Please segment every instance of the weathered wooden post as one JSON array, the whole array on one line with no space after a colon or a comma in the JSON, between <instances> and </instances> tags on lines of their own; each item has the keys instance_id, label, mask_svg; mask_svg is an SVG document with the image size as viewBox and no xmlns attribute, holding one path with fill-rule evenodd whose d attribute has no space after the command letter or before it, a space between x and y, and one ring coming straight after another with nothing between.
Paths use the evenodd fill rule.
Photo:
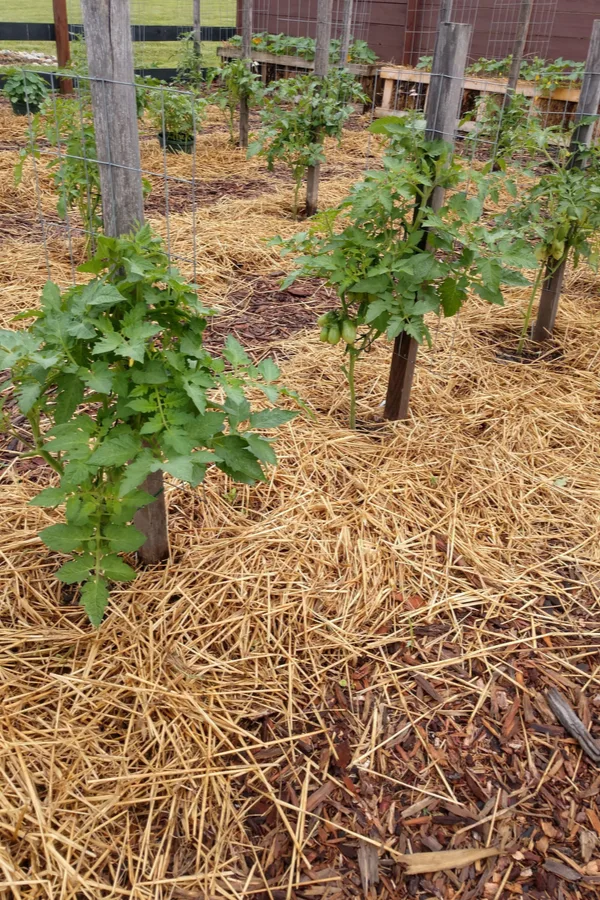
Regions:
<instances>
[{"instance_id":1,"label":"weathered wooden post","mask_svg":"<svg viewBox=\"0 0 600 900\"><path fill-rule=\"evenodd\" d=\"M242 57L247 67L251 70L252 64L252 42L253 20L253 0L244 0L243 4L242 23ZM244 93L240 98L240 113L239 136L240 147L244 148L248 148L249 130L249 107L248 98Z\"/></svg>"},{"instance_id":2,"label":"weathered wooden post","mask_svg":"<svg viewBox=\"0 0 600 900\"><path fill-rule=\"evenodd\" d=\"M541 293L538 313L532 335L534 341L543 342L551 338L554 328L569 253L554 270L548 266ZM576 113L576 121L597 117L600 104L600 20L594 20L580 97ZM589 146L592 140L596 119L580 125L574 132L571 145L571 155L568 163L569 167L585 167L586 162L585 152L581 152L581 147Z\"/></svg>"},{"instance_id":3,"label":"weathered wooden post","mask_svg":"<svg viewBox=\"0 0 600 900\"><path fill-rule=\"evenodd\" d=\"M58 67L62 69L67 66L70 60L70 42L66 0L53 0L53 12L55 32L55 39L57 55L57 61ZM73 82L71 78L60 77L59 82L59 92L64 95L72 94L73 90Z\"/></svg>"},{"instance_id":4,"label":"weathered wooden post","mask_svg":"<svg viewBox=\"0 0 600 900\"><path fill-rule=\"evenodd\" d=\"M314 72L315 76L319 78L326 78L329 70L329 58L332 24L332 12L333 0L319 0L318 6ZM316 213L318 206L318 198L320 175L320 162L308 168L307 177L307 192L306 213L308 217Z\"/></svg>"},{"instance_id":5,"label":"weathered wooden post","mask_svg":"<svg viewBox=\"0 0 600 900\"><path fill-rule=\"evenodd\" d=\"M194 50L197 56L201 56L201 0L193 0L193 34Z\"/></svg>"},{"instance_id":6,"label":"weathered wooden post","mask_svg":"<svg viewBox=\"0 0 600 900\"><path fill-rule=\"evenodd\" d=\"M143 223L144 216L141 168L129 7L129 0L81 0L87 50L101 188L104 231L110 237L129 233ZM138 553L144 562L153 563L165 558L169 553L166 509L162 472L155 472L141 485L141 489L157 498L154 503L136 513L135 525L149 538Z\"/></svg>"},{"instance_id":7,"label":"weathered wooden post","mask_svg":"<svg viewBox=\"0 0 600 900\"><path fill-rule=\"evenodd\" d=\"M348 65L348 61L352 32L354 0L344 0L340 48L340 67L344 68Z\"/></svg>"},{"instance_id":8,"label":"weathered wooden post","mask_svg":"<svg viewBox=\"0 0 600 900\"><path fill-rule=\"evenodd\" d=\"M512 52L512 60L508 80L507 88L503 102L503 109L507 108L515 92L519 78L530 25L533 6L533 0L521 0L517 30L515 41Z\"/></svg>"},{"instance_id":9,"label":"weathered wooden post","mask_svg":"<svg viewBox=\"0 0 600 900\"><path fill-rule=\"evenodd\" d=\"M428 96L426 127L426 137L431 140L443 140L453 145L462 102L464 74L472 31L472 25L451 23L440 23L437 39ZM419 343L403 331L395 340L384 415L387 420L398 420L407 417ZM443 189L435 188L430 205L436 210L442 206L444 195Z\"/></svg>"}]
</instances>

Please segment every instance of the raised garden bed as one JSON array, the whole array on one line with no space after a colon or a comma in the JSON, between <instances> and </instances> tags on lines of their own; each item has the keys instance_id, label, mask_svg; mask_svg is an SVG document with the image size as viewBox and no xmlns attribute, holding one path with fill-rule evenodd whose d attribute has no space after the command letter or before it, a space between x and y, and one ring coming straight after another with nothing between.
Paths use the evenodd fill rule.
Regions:
<instances>
[{"instance_id":1,"label":"raised garden bed","mask_svg":"<svg viewBox=\"0 0 600 900\"><path fill-rule=\"evenodd\" d=\"M375 117L381 117L396 114L402 114L413 106L405 100L415 94L421 97L426 91L431 79L431 73L415 68L387 65L379 69L379 78L383 85L381 105L375 111ZM519 81L516 89L517 93L533 98L536 102L542 99L548 106L552 102L559 102L565 104L578 104L580 93L580 87L558 87L552 90L545 90L531 82ZM490 94L505 95L507 87L507 79L500 78L467 76L464 81L464 91L476 94ZM396 99L401 97L405 103L404 107L398 109Z\"/></svg>"},{"instance_id":2,"label":"raised garden bed","mask_svg":"<svg viewBox=\"0 0 600 900\"><path fill-rule=\"evenodd\" d=\"M252 55L252 60L260 65L263 81L267 81L267 66L275 66L307 72L314 71L314 61L310 61L298 56L288 56L259 51L254 51ZM217 48L217 55L225 62L243 57L241 48L224 45ZM377 69L377 65L349 64L346 68L353 74L363 77L373 77Z\"/></svg>"}]
</instances>

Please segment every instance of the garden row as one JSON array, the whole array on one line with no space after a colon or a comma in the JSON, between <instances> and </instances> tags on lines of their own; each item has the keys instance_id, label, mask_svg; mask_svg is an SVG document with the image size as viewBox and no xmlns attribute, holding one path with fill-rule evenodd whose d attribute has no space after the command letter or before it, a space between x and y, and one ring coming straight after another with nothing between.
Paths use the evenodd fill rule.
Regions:
<instances>
[{"instance_id":1,"label":"garden row","mask_svg":"<svg viewBox=\"0 0 600 900\"><path fill-rule=\"evenodd\" d=\"M135 579L135 572L118 553L143 550L148 534L141 526L144 510L162 503L160 472L196 487L214 464L234 480L249 483L265 478L264 466L276 463L272 437L263 433L292 419L301 400L279 384L278 366L268 359L256 366L237 341L229 337L220 356L203 347L203 332L212 313L198 300L197 286L187 283L171 265L161 241L145 226L128 237L97 237L96 254L79 269L93 278L64 292L48 282L42 296L41 307L20 317L34 320L27 329L0 332L0 368L11 370L4 388L10 392L31 430L31 454L40 456L56 473L57 485L45 490L33 502L51 508L65 506L66 523L45 529L41 537L52 550L77 554L57 576L68 584L81 584L81 600L94 624L100 624L112 582ZM530 292L520 341L515 337L517 358L527 340L531 315L542 282L549 283L570 261L597 263L594 241L600 228L600 151L588 145L587 121L565 135L564 130L545 126L515 104L490 112L501 135L493 163L469 172L453 151L452 145L434 136L431 124L418 115L380 120L370 127L386 146L382 169L367 173L341 204L313 218L307 230L286 241L274 238L297 263L285 283L288 287L298 276L320 277L338 296L338 306L319 321L321 341L343 347L343 366L350 390L350 426L356 426L355 366L379 339L410 341L410 347L431 341L426 316L454 316L473 293L491 304L502 304L504 286L521 286ZM248 152L263 154L271 168L278 160L287 163L294 177L296 195L307 168L323 160L325 136L339 137L358 95L358 86L346 72L336 69L325 77L306 75L281 81L266 89L242 61L233 62L222 73L220 102L232 124L238 103L254 103L261 108L262 128ZM76 205L95 235L103 225L101 180L98 173L92 106L84 91L79 102L52 97L32 122L32 150L23 151L22 163L35 148L38 132L45 122L47 140L64 151L52 159L60 211ZM168 136L182 138L196 130L208 98L147 84L137 85L136 96L139 115L149 111L165 142ZM186 131L167 132L167 122L186 122ZM502 199L510 199L508 212L497 212ZM536 168L542 158L545 173L540 177Z\"/></svg>"}]
</instances>

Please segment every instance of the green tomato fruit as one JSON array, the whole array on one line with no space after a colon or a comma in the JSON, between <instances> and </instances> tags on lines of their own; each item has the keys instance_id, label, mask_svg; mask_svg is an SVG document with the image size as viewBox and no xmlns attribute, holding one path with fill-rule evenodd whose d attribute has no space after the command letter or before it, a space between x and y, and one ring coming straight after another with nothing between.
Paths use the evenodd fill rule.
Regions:
<instances>
[{"instance_id":1,"label":"green tomato fruit","mask_svg":"<svg viewBox=\"0 0 600 900\"><path fill-rule=\"evenodd\" d=\"M552 245L552 255L555 260L560 260L564 253L564 248L565 246L564 241L554 241Z\"/></svg>"},{"instance_id":2,"label":"green tomato fruit","mask_svg":"<svg viewBox=\"0 0 600 900\"><path fill-rule=\"evenodd\" d=\"M357 328L355 324L349 320L346 320L342 323L341 336L346 343L350 345L354 344L357 334Z\"/></svg>"},{"instance_id":3,"label":"green tomato fruit","mask_svg":"<svg viewBox=\"0 0 600 900\"><path fill-rule=\"evenodd\" d=\"M326 343L328 342L329 327L325 325L325 326L321 327L320 334L320 341Z\"/></svg>"},{"instance_id":4,"label":"green tomato fruit","mask_svg":"<svg viewBox=\"0 0 600 900\"><path fill-rule=\"evenodd\" d=\"M331 313L327 313L321 316L320 316L316 323L321 327L329 326L331 319Z\"/></svg>"},{"instance_id":5,"label":"green tomato fruit","mask_svg":"<svg viewBox=\"0 0 600 900\"><path fill-rule=\"evenodd\" d=\"M334 324L329 327L327 340L330 345L334 346L339 343L341 336L340 327L336 324Z\"/></svg>"}]
</instances>

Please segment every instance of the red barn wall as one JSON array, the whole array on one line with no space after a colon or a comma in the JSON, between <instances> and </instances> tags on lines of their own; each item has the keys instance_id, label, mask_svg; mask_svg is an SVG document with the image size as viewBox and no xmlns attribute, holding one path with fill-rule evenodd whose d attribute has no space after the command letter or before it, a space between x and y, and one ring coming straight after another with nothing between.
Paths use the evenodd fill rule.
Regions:
<instances>
[{"instance_id":1,"label":"red barn wall","mask_svg":"<svg viewBox=\"0 0 600 900\"><path fill-rule=\"evenodd\" d=\"M586 58L593 20L600 17L600 0L559 0L553 23L538 22L535 17L530 39L534 53L549 40L547 58L552 59L559 57L581 61ZM367 42L383 61L401 62L404 50L408 3L416 4L416 31L419 31L419 20L429 23L432 0L371 0ZM261 14L259 26L273 33L284 32L294 36L314 36L318 0L262 0L266 13ZM480 0L471 52L472 59L486 55L493 14L494 0ZM415 60L420 56L431 52L431 38L424 34L420 41L418 35L415 44ZM238 0L238 26L240 22L241 0Z\"/></svg>"}]
</instances>

